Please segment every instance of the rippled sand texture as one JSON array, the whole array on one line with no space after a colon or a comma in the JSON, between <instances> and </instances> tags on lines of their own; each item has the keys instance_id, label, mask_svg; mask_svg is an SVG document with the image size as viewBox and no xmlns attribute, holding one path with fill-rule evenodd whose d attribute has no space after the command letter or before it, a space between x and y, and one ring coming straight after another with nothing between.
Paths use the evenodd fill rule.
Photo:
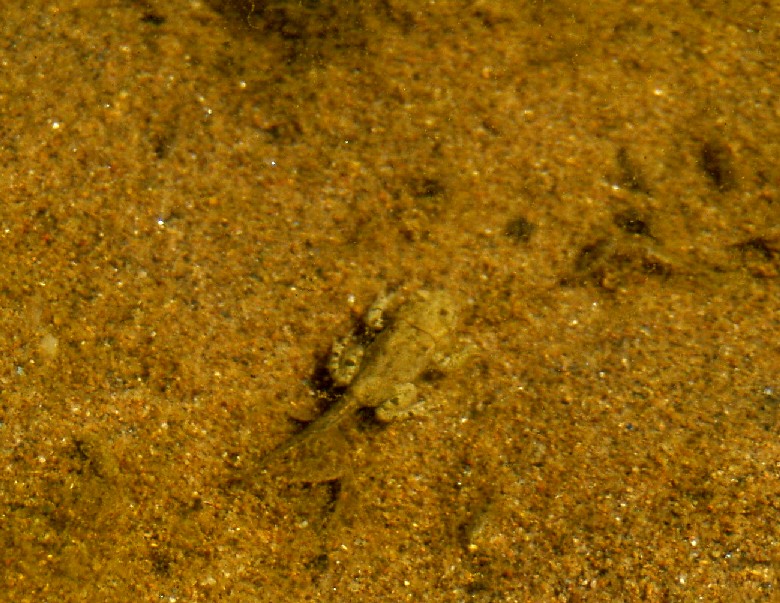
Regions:
<instances>
[{"instance_id":1,"label":"rippled sand texture","mask_svg":"<svg viewBox=\"0 0 780 603\"><path fill-rule=\"evenodd\" d=\"M779 4L770 2L559 2L390 0L297 2L33 0L3 3L0 13L0 247L0 358L0 591L8 601L464 601L768 601L778 591L780 352ZM308 477L260 471L260 460L316 418L341 395L323 373L332 341L348 333L383 288L446 290L463 308L459 335L478 346L475 355L456 371L427 373L418 387L431 412L383 426L361 411L310 452Z\"/></svg>"}]
</instances>

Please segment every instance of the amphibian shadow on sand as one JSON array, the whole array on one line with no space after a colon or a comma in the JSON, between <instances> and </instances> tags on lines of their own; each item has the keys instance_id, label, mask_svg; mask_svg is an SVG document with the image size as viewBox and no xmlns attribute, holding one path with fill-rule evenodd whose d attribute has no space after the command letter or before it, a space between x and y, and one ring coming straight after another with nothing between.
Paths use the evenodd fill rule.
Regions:
<instances>
[{"instance_id":1,"label":"amphibian shadow on sand","mask_svg":"<svg viewBox=\"0 0 780 603\"><path fill-rule=\"evenodd\" d=\"M358 422L361 409L372 409L374 424L387 422L417 413L420 408L415 382L432 369L445 369L459 363L471 350L471 345L453 355L447 355L453 348L455 330L458 324L459 307L450 294L444 291L419 290L393 312L385 325L384 310L396 304L396 296L381 296L368 310L361 330L335 343L327 366L333 383L343 389L343 393L322 415L261 459L251 469L254 479L262 482L262 477L282 476L290 482L333 483L336 490L340 490L341 480L349 480L349 452L347 440Z\"/></svg>"}]
</instances>

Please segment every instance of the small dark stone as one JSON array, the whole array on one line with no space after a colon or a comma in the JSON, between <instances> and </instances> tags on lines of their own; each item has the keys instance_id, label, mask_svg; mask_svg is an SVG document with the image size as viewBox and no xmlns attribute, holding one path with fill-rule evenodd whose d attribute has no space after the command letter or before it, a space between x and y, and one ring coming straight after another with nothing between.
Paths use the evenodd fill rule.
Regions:
<instances>
[{"instance_id":1,"label":"small dark stone","mask_svg":"<svg viewBox=\"0 0 780 603\"><path fill-rule=\"evenodd\" d=\"M505 235L520 242L527 242L530 238L535 229L535 226L523 217L517 217L508 223L505 229Z\"/></svg>"},{"instance_id":2,"label":"small dark stone","mask_svg":"<svg viewBox=\"0 0 780 603\"><path fill-rule=\"evenodd\" d=\"M166 18L156 13L152 12L147 12L142 16L141 20L143 23L147 23L158 26L162 25L166 22Z\"/></svg>"},{"instance_id":3,"label":"small dark stone","mask_svg":"<svg viewBox=\"0 0 780 603\"><path fill-rule=\"evenodd\" d=\"M575 271L580 272L587 271L599 261L603 256L608 246L606 241L602 240L595 241L597 242L583 245L580 249L575 260Z\"/></svg>"},{"instance_id":4,"label":"small dark stone","mask_svg":"<svg viewBox=\"0 0 780 603\"><path fill-rule=\"evenodd\" d=\"M734 165L733 155L730 148L724 144L711 141L703 144L701 149L700 164L704 171L718 190L722 192L731 189L735 186Z\"/></svg>"},{"instance_id":5,"label":"small dark stone","mask_svg":"<svg viewBox=\"0 0 780 603\"><path fill-rule=\"evenodd\" d=\"M754 253L766 260L772 260L775 254L780 253L780 241L775 241L762 237L754 237L746 240L733 246L738 250L745 255Z\"/></svg>"},{"instance_id":6,"label":"small dark stone","mask_svg":"<svg viewBox=\"0 0 780 603\"><path fill-rule=\"evenodd\" d=\"M431 198L440 196L444 194L446 190L444 184L438 179L430 177L424 177L413 181L412 181L410 186L413 196L420 198Z\"/></svg>"},{"instance_id":7,"label":"small dark stone","mask_svg":"<svg viewBox=\"0 0 780 603\"><path fill-rule=\"evenodd\" d=\"M615 214L613 218L615 224L622 230L630 234L633 234L645 236L651 236L648 222L633 211L628 211Z\"/></svg>"},{"instance_id":8,"label":"small dark stone","mask_svg":"<svg viewBox=\"0 0 780 603\"><path fill-rule=\"evenodd\" d=\"M329 558L327 554L323 553L307 561L304 565L308 569L319 571L323 571L327 570L329 563Z\"/></svg>"},{"instance_id":9,"label":"small dark stone","mask_svg":"<svg viewBox=\"0 0 780 603\"><path fill-rule=\"evenodd\" d=\"M173 562L172 556L165 551L160 549L153 549L150 554L150 558L153 570L157 575L164 576L170 575L171 566Z\"/></svg>"}]
</instances>

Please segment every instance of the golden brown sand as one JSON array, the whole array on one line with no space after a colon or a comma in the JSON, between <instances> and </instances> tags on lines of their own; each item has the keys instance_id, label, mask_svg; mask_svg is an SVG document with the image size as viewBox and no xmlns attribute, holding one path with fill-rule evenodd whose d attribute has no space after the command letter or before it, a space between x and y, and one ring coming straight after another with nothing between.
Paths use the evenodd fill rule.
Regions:
<instances>
[{"instance_id":1,"label":"golden brown sand","mask_svg":"<svg viewBox=\"0 0 780 603\"><path fill-rule=\"evenodd\" d=\"M780 4L772 2L518 2L514 0L254 2L174 0L4 2L0 14L0 207L2 359L0 376L0 599L11 601L453 601L769 601L780 587L780 440L780 103ZM446 289L466 306L462 332L481 349L463 368L421 384L431 413L383 428L359 418L322 445L328 471L306 479L255 472L258 460L301 428L290 418L315 418L327 393L318 374L333 338L342 335L384 287Z\"/></svg>"}]
</instances>

